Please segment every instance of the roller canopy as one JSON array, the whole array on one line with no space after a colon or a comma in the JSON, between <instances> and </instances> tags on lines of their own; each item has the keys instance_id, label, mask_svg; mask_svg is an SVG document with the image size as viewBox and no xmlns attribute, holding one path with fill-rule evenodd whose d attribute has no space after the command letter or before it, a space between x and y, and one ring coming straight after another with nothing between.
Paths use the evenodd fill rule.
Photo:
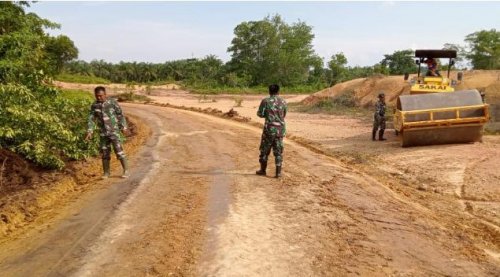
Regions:
<instances>
[{"instance_id":1,"label":"roller canopy","mask_svg":"<svg viewBox=\"0 0 500 277\"><path fill-rule=\"evenodd\" d=\"M456 58L458 53L454 50L416 50L415 53L415 57L420 58Z\"/></svg>"}]
</instances>

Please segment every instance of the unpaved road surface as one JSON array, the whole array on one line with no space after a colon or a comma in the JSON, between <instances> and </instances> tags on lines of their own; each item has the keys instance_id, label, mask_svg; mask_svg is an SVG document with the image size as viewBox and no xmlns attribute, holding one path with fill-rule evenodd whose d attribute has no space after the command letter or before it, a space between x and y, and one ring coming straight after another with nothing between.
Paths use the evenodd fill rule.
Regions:
<instances>
[{"instance_id":1,"label":"unpaved road surface","mask_svg":"<svg viewBox=\"0 0 500 277\"><path fill-rule=\"evenodd\" d=\"M496 256L499 246L496 225L486 227L465 210L436 211L404 190L400 192L382 178L366 175L361 168L313 151L292 141L285 142L284 178L280 179L256 176L260 129L244 124L187 111L154 106L125 104L125 111L140 118L151 127L153 133L144 148L133 160L132 177L127 180L112 179L106 188L78 202L67 217L42 231L3 245L0 251L0 271L2 276L304 276L386 275L407 276L500 276L500 262Z\"/></svg>"}]
</instances>

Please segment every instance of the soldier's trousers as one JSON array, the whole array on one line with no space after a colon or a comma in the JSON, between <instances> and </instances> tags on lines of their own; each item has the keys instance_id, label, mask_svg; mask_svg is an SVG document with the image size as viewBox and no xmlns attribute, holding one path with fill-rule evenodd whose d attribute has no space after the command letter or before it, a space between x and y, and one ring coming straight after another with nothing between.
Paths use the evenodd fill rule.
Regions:
<instances>
[{"instance_id":1,"label":"soldier's trousers","mask_svg":"<svg viewBox=\"0 0 500 277\"><path fill-rule=\"evenodd\" d=\"M283 137L270 134L263 133L261 140L259 162L263 163L263 162L267 163L269 154L270 156L271 149L273 150L273 154L275 158L275 162L276 166L282 166L283 156L284 145L283 144Z\"/></svg>"},{"instance_id":2,"label":"soldier's trousers","mask_svg":"<svg viewBox=\"0 0 500 277\"><path fill-rule=\"evenodd\" d=\"M375 132L380 128L381 131L385 130L386 126L386 121L385 116L381 116L376 114L374 115L373 132Z\"/></svg>"},{"instance_id":3,"label":"soldier's trousers","mask_svg":"<svg viewBox=\"0 0 500 277\"><path fill-rule=\"evenodd\" d=\"M102 159L106 160L110 160L111 156L111 149L112 147L114 151L116 156L119 160L126 158L122 145L122 141L120 137L118 135L114 134L113 135L103 136L100 137L100 150L102 157Z\"/></svg>"}]
</instances>

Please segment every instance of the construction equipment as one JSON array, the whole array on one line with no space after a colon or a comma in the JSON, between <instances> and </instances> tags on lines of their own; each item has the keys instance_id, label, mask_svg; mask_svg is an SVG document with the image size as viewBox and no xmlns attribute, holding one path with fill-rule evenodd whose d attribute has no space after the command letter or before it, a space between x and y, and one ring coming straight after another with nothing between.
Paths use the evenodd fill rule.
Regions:
<instances>
[{"instance_id":1,"label":"construction equipment","mask_svg":"<svg viewBox=\"0 0 500 277\"><path fill-rule=\"evenodd\" d=\"M476 90L455 91L455 87L462 78L462 74L458 73L458 80L450 80L450 69L456 57L456 50L416 50L415 55L418 68L417 76L410 81L411 87L409 95L402 95L398 97L394 118L394 127L397 134L401 134L402 147L425 145L456 143L462 143L480 141L482 137L483 127L489 119L489 106L484 104L480 93ZM421 76L421 64L436 58L449 58L447 77L437 76ZM405 80L408 80L409 75L405 73Z\"/></svg>"}]
</instances>

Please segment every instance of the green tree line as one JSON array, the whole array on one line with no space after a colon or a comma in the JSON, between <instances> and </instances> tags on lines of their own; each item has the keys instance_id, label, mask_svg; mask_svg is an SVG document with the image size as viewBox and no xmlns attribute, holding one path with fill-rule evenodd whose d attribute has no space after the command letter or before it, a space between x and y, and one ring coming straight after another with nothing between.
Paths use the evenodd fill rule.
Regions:
<instances>
[{"instance_id":1,"label":"green tree line","mask_svg":"<svg viewBox=\"0 0 500 277\"><path fill-rule=\"evenodd\" d=\"M82 142L81 138L85 130L85 118L92 99L83 97L66 98L61 92L49 85L53 76L61 71L64 64L77 57L78 51L71 40L63 35L55 37L48 35L45 30L59 27L59 25L48 20L40 18L35 13L26 13L25 8L30 5L26 2L0 2L0 147L8 149L19 154L41 166L54 169L60 169L64 167L65 161L73 159L80 159L97 153L96 141L89 144Z\"/></svg>"},{"instance_id":2,"label":"green tree line","mask_svg":"<svg viewBox=\"0 0 500 277\"><path fill-rule=\"evenodd\" d=\"M227 50L231 55L231 59L225 63L213 54L201 59L187 59L157 63L129 62L111 63L101 60L87 61L69 61L64 66L64 73L100 77L112 82L125 83L135 82L142 83L169 81L181 82L188 87L224 87L228 88L265 86L270 83L277 83L286 87L306 86L312 90L329 86L351 79L370 76L376 74L395 75L417 72L413 57L414 52L409 49L396 51L383 57L380 62L372 66L348 66L348 60L342 52L335 53L326 62L314 52L312 44L314 36L312 27L301 21L290 24L286 23L279 15L265 17L263 20L242 22L234 28L234 36ZM499 58L500 32L493 30L484 30L467 35L465 39L466 46L454 44L446 44L442 47L459 51L459 61L470 60L475 69L500 69Z\"/></svg>"}]
</instances>

